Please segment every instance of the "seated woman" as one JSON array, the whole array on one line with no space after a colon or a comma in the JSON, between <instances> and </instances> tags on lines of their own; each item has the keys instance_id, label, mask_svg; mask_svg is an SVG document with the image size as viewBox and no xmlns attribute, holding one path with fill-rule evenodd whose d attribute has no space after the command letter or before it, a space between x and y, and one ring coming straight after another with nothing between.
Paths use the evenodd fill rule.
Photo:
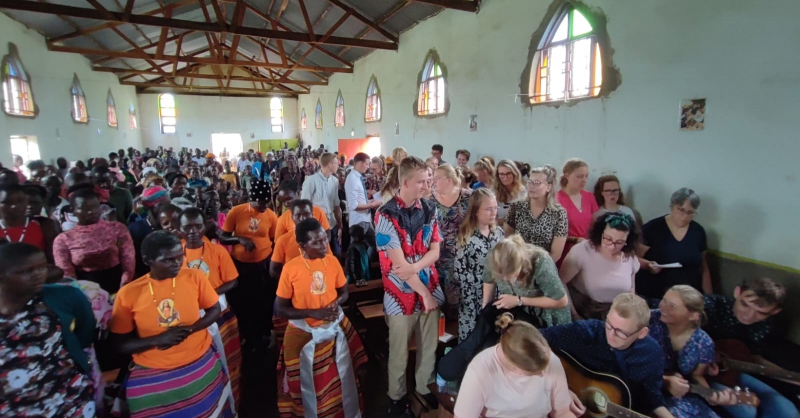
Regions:
<instances>
[{"instance_id":1,"label":"seated woman","mask_svg":"<svg viewBox=\"0 0 800 418\"><path fill-rule=\"evenodd\" d=\"M180 238L166 231L156 231L147 236L142 243L141 254L144 261L150 268L150 273L121 288L114 303L110 327L119 352L133 355L133 362L125 389L128 406L132 417L234 417L228 373L222 366L219 355L212 347L212 340L207 328L220 317L221 311L216 291L202 272L192 269L183 269L184 253ZM205 310L205 315L201 318L200 310Z\"/></svg>"},{"instance_id":2,"label":"seated woman","mask_svg":"<svg viewBox=\"0 0 800 418\"><path fill-rule=\"evenodd\" d=\"M629 207L625 206L624 195L621 188L619 179L614 175L604 175L599 178L596 183L594 189L594 196L598 206L599 210L593 214L595 219L608 212L621 212L635 220L636 219L634 213Z\"/></svg>"},{"instance_id":3,"label":"seated woman","mask_svg":"<svg viewBox=\"0 0 800 418\"><path fill-rule=\"evenodd\" d=\"M325 231L316 219L310 218L302 221L296 227L295 236L303 255L287 263L282 270L277 292L276 315L289 320L278 366L280 387L278 405L281 417L305 417L309 416L352 417L359 416L361 401L355 371L366 363L367 357L359 337L339 306L345 302L348 296L346 278L338 260L328 250L328 239ZM300 370L314 371L307 375Z\"/></svg>"},{"instance_id":4,"label":"seated woman","mask_svg":"<svg viewBox=\"0 0 800 418\"><path fill-rule=\"evenodd\" d=\"M527 243L517 234L499 241L486 258L486 264L483 274L483 308L490 303L501 309L510 309L518 306L523 307L538 318L541 327L547 327L569 323L571 319L566 289L559 278L555 263L546 251L541 248ZM495 298L495 289L499 290L499 297Z\"/></svg>"},{"instance_id":5,"label":"seated woman","mask_svg":"<svg viewBox=\"0 0 800 418\"><path fill-rule=\"evenodd\" d=\"M196 201L195 190L188 187L188 178L183 173L175 173L168 177L169 184L170 188L169 197L170 200L180 198L185 198L194 204Z\"/></svg>"},{"instance_id":6,"label":"seated woman","mask_svg":"<svg viewBox=\"0 0 800 418\"><path fill-rule=\"evenodd\" d=\"M482 280L486 257L499 241L505 237L502 229L496 225L497 203L492 191L486 188L480 188L473 191L470 197L464 221L459 228L457 238L457 250L454 262L454 271L453 280L460 284L460 303L458 319L459 343L463 342L474 329L478 315L483 306Z\"/></svg>"},{"instance_id":7,"label":"seated woman","mask_svg":"<svg viewBox=\"0 0 800 418\"><path fill-rule=\"evenodd\" d=\"M2 345L0 352L0 393L0 417L94 417L96 410L89 358L84 349L91 347L96 332L94 315L90 303L79 289L55 284L45 285L48 269L45 254L36 246L23 242L0 244L0 338Z\"/></svg>"},{"instance_id":8,"label":"seated woman","mask_svg":"<svg viewBox=\"0 0 800 418\"><path fill-rule=\"evenodd\" d=\"M667 409L677 418L692 418L696 417L719 418L709 405L736 405L735 399L729 390L717 392L708 400L700 396L689 392L690 383L710 388L704 376L708 365L715 361L715 352L714 343L708 334L700 328L705 318L703 295L691 286L677 285L668 290L659 304L659 309L651 312L649 335L656 340L663 349L666 361L666 368L664 372L664 388L672 397L665 396Z\"/></svg>"},{"instance_id":9,"label":"seated woman","mask_svg":"<svg viewBox=\"0 0 800 418\"><path fill-rule=\"evenodd\" d=\"M514 317L508 312L497 318L496 325L501 331L499 344L486 349L474 357L467 369L461 384L454 410L455 418L501 417L506 418L575 418L570 409L571 399L564 369L559 359L550 349L546 339L531 325L522 321L514 321Z\"/></svg>"},{"instance_id":10,"label":"seated woman","mask_svg":"<svg viewBox=\"0 0 800 418\"><path fill-rule=\"evenodd\" d=\"M707 239L704 228L693 219L700 204L700 198L692 189L682 188L673 193L670 199L670 213L652 220L642 226L642 243L637 254L642 267L636 277L636 287L637 293L650 300L651 307L662 298L666 290L677 284L688 285L706 294L713 293L710 273L706 257ZM681 267L664 269L658 266L672 263L680 263Z\"/></svg>"},{"instance_id":11,"label":"seated woman","mask_svg":"<svg viewBox=\"0 0 800 418\"><path fill-rule=\"evenodd\" d=\"M636 256L636 252L639 240L639 232L634 219L620 212L608 212L597 219L589 232L589 239L581 242L574 246L566 257L559 271L560 277L569 290L573 320L584 319L604 319L615 297L622 293L634 293L635 285L635 275L639 268L639 262Z\"/></svg>"},{"instance_id":12,"label":"seated woman","mask_svg":"<svg viewBox=\"0 0 800 418\"><path fill-rule=\"evenodd\" d=\"M219 301L222 312L216 322L219 328L222 346L218 348L223 352L230 378L233 395L238 407L239 399L239 382L242 362L241 353L241 345L237 318L228 305L225 293L237 286L239 274L228 251L222 246L211 242L205 235L206 225L203 211L198 208L188 208L180 214L180 220L179 233L182 238L185 257L183 268L196 269L204 273L209 282L219 296Z\"/></svg>"},{"instance_id":13,"label":"seated woman","mask_svg":"<svg viewBox=\"0 0 800 418\"><path fill-rule=\"evenodd\" d=\"M472 184L472 189L485 188L494 189L495 168L494 164L489 157L483 157L476 161L473 167L473 172L477 181Z\"/></svg>"},{"instance_id":14,"label":"seated woman","mask_svg":"<svg viewBox=\"0 0 800 418\"><path fill-rule=\"evenodd\" d=\"M35 246L43 251L49 262L53 261L53 242L58 232L57 227L51 223L44 224L26 215L28 208L28 197L23 186L16 184L7 184L0 186L0 241L6 241L12 243L24 242Z\"/></svg>"}]
</instances>

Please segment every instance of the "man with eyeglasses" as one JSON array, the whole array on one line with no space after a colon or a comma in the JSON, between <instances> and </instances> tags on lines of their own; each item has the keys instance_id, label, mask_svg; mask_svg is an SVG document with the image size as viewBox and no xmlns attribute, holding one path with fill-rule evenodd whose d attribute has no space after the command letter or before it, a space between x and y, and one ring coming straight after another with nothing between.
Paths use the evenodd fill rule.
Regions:
<instances>
[{"instance_id":1,"label":"man with eyeglasses","mask_svg":"<svg viewBox=\"0 0 800 418\"><path fill-rule=\"evenodd\" d=\"M657 342L648 335L649 331L650 310L643 299L631 293L622 293L615 298L605 321L594 319L573 322L569 324L547 328L540 331L554 352L564 351L572 356L582 364L595 372L608 373L620 377L628 386L631 391L634 411L660 418L675 418L665 407L665 401L662 392L662 381L665 364L662 350ZM586 410L577 397L573 395L572 411L579 417Z\"/></svg>"}]
</instances>

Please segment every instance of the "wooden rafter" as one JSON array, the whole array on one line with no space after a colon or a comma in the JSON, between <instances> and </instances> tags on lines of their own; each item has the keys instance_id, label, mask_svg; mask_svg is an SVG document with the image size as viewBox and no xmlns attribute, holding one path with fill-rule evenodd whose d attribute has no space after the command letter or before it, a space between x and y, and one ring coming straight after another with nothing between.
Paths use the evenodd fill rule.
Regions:
<instances>
[{"instance_id":1,"label":"wooden rafter","mask_svg":"<svg viewBox=\"0 0 800 418\"><path fill-rule=\"evenodd\" d=\"M401 0L385 14L375 22L378 25L380 25L387 21L396 14L410 4L410 0ZM369 33L374 29L372 27L368 27L356 36L356 39L362 39ZM338 54L339 57L344 56L343 55L352 48L349 47L344 47Z\"/></svg>"},{"instance_id":2,"label":"wooden rafter","mask_svg":"<svg viewBox=\"0 0 800 418\"><path fill-rule=\"evenodd\" d=\"M121 74L130 74L156 76L162 76L162 74L154 70L136 70L123 68L107 67L93 67L93 71ZM170 78L190 78L214 80L219 78L216 75L210 74L189 74L186 72L190 69L198 68L202 65L194 64L183 68L172 75L169 75ZM324 81L312 81L288 79L281 82L287 84L322 86L329 84ZM231 81L264 81L272 83L274 81L260 77L231 76Z\"/></svg>"},{"instance_id":3,"label":"wooden rafter","mask_svg":"<svg viewBox=\"0 0 800 418\"><path fill-rule=\"evenodd\" d=\"M323 41L339 28L350 15L350 11L346 11L344 15L335 23L321 39ZM292 73L295 68L299 66L302 61L313 51L313 48L309 48L309 50L299 58L296 60L294 65L287 71L283 75L281 79L286 79Z\"/></svg>"},{"instance_id":4,"label":"wooden rafter","mask_svg":"<svg viewBox=\"0 0 800 418\"><path fill-rule=\"evenodd\" d=\"M453 9L476 13L478 10L479 4L479 0L410 0L410 1L429 4L445 8Z\"/></svg>"},{"instance_id":5,"label":"wooden rafter","mask_svg":"<svg viewBox=\"0 0 800 418\"><path fill-rule=\"evenodd\" d=\"M119 84L135 86L141 88L149 88L153 87L160 88L164 88L172 90L187 90L191 91L216 90L219 88L212 86L173 86L156 83L142 83L128 82L126 81ZM236 87L225 90L232 92L243 92L266 93L268 92L282 94L287 94L295 96L304 92L305 91L282 90L275 89L269 90L242 88Z\"/></svg>"},{"instance_id":6,"label":"wooden rafter","mask_svg":"<svg viewBox=\"0 0 800 418\"><path fill-rule=\"evenodd\" d=\"M366 25L374 30L378 31L382 35L388 39L395 43L399 42L398 36L390 32L382 27L380 23L376 22L357 11L340 0L328 0L332 3L340 7L343 11L351 13L352 15Z\"/></svg>"},{"instance_id":7,"label":"wooden rafter","mask_svg":"<svg viewBox=\"0 0 800 418\"><path fill-rule=\"evenodd\" d=\"M311 35L307 33L293 32L247 27L232 28L223 22L219 26L213 23L192 21L154 16L132 14L129 18L130 23L160 27L195 30L210 33L229 33L281 40L289 40L314 44L322 42L311 40ZM106 20L123 23L124 14L117 12L104 12L99 10L54 4L44 4L26 0L0 0L0 8L91 19ZM350 38L331 36L325 43L335 45L394 50L398 47L396 43L367 40L358 40Z\"/></svg>"}]
</instances>

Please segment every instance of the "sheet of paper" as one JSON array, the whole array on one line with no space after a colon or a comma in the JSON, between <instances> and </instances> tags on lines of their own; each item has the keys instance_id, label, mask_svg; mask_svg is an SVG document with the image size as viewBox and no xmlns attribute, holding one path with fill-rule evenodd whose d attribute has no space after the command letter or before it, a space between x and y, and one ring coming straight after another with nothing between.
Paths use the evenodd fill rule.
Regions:
<instances>
[{"instance_id":1,"label":"sheet of paper","mask_svg":"<svg viewBox=\"0 0 800 418\"><path fill-rule=\"evenodd\" d=\"M681 268L682 266L681 264L676 262L677 263L661 264L656 264L657 267L664 268Z\"/></svg>"},{"instance_id":2,"label":"sheet of paper","mask_svg":"<svg viewBox=\"0 0 800 418\"><path fill-rule=\"evenodd\" d=\"M439 339L441 342L446 343L450 341L455 338L454 336L450 334L445 332Z\"/></svg>"}]
</instances>

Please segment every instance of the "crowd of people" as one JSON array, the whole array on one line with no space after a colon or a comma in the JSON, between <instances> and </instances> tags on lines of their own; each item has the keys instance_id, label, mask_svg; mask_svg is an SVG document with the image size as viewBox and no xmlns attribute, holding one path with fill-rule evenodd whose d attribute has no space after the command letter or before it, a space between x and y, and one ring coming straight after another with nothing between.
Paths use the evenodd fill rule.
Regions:
<instances>
[{"instance_id":1,"label":"crowd of people","mask_svg":"<svg viewBox=\"0 0 800 418\"><path fill-rule=\"evenodd\" d=\"M428 388L436 372L440 313L458 324L458 345L471 361L460 372L455 417L577 417L587 410L579 395L570 390L559 354L564 352L596 371L616 375L630 386L635 411L660 418L716 417L721 410L734 417L797 417L795 404L755 377L742 372L736 381L760 399L759 406L740 404L736 393L716 380L715 340L736 339L744 342L759 363L778 370L778 366L760 356L787 297L784 287L767 278L748 278L729 296L713 294L705 230L694 220L701 198L688 187L675 191L665 206L667 213L643 223L626 203L621 182L615 175L603 175L588 192L589 166L581 159L569 159L558 169L485 156L472 163L469 150L457 150L452 166L443 160L444 148L437 144L425 160L396 147L389 156L343 155L310 146L292 149L285 143L283 149L217 156L205 150L126 149L84 162L58 158L55 165L14 157L13 168L0 168L0 391L0 416L234 417L241 401L242 350L278 348L278 408L282 417L359 417L364 407L360 370L369 358L360 337L341 307L349 299L348 286L382 279L384 312L388 330L388 417L414 417L407 392L408 340L416 336L415 390L433 407L439 403ZM690 390L692 384L710 389L704 397ZM117 370L116 380L108 383L101 373Z\"/></svg>"}]
</instances>

